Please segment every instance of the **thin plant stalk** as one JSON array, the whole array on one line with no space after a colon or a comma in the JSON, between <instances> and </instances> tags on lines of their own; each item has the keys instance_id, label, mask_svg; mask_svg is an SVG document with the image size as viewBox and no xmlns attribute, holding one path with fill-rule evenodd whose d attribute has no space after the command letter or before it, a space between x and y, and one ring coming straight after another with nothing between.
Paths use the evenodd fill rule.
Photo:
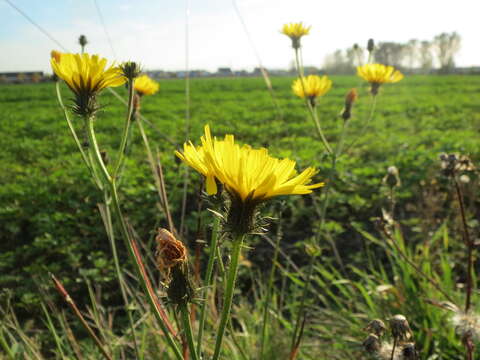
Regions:
<instances>
[{"instance_id":1,"label":"thin plant stalk","mask_svg":"<svg viewBox=\"0 0 480 360\"><path fill-rule=\"evenodd\" d=\"M115 179L111 177L102 160L96 139L93 124L93 118L89 117L86 120L89 139L90 143L93 148L94 159L97 166L101 169L102 176L108 185L112 200L112 211L120 226L121 233L130 257L135 266L140 282L147 296L148 301L157 319L169 345L179 360L182 360L182 355L177 345L172 337L172 332L167 325L166 320L166 314L161 314L153 294L147 283L146 273L144 272L130 240L130 236L127 225L120 209L119 201Z\"/></svg>"},{"instance_id":2,"label":"thin plant stalk","mask_svg":"<svg viewBox=\"0 0 480 360\"><path fill-rule=\"evenodd\" d=\"M273 284L275 276L276 265L278 258L280 243L281 236L280 235L280 230L279 230L276 237L276 241L275 245L274 254L267 287L267 292L265 298L263 313L263 318L261 336L260 360L264 360L265 345L268 339L268 332L267 332L269 317L269 308L271 300L273 288Z\"/></svg>"},{"instance_id":3,"label":"thin plant stalk","mask_svg":"<svg viewBox=\"0 0 480 360\"><path fill-rule=\"evenodd\" d=\"M394 338L394 339L391 355L390 360L393 360L394 358L395 351L397 344L397 337Z\"/></svg>"},{"instance_id":4,"label":"thin plant stalk","mask_svg":"<svg viewBox=\"0 0 480 360\"><path fill-rule=\"evenodd\" d=\"M172 218L169 209L166 193L164 190L164 185L162 181L162 175L160 166L157 172L157 167L155 161L149 142L148 138L144 129L141 117L140 118L139 113L137 110L135 121L137 124L143 142L147 153L147 158L153 175L157 190L160 202L168 222L169 231L173 233L174 231L174 226Z\"/></svg>"},{"instance_id":5,"label":"thin plant stalk","mask_svg":"<svg viewBox=\"0 0 480 360\"><path fill-rule=\"evenodd\" d=\"M215 215L214 220L212 231L211 241L209 249L209 256L206 273L203 294L204 301L202 303L200 311L200 316L198 328L197 343L197 352L201 354L202 341L206 317L207 309L207 302L210 288L213 284L213 273L215 262L216 257L216 253L218 245L220 218Z\"/></svg>"},{"instance_id":6,"label":"thin plant stalk","mask_svg":"<svg viewBox=\"0 0 480 360\"><path fill-rule=\"evenodd\" d=\"M0 327L0 345L1 347L5 352L10 360L15 360L15 356L4 336L3 327Z\"/></svg>"},{"instance_id":7,"label":"thin plant stalk","mask_svg":"<svg viewBox=\"0 0 480 360\"><path fill-rule=\"evenodd\" d=\"M465 308L465 313L469 312L471 305L471 298L473 287L473 252L475 244L471 239L468 231L468 227L466 219L465 211L465 207L462 194L461 189L455 175L453 177L455 188L460 210L463 228L463 238L465 243L467 247L467 255L468 259L467 268L467 276Z\"/></svg>"},{"instance_id":8,"label":"thin plant stalk","mask_svg":"<svg viewBox=\"0 0 480 360\"><path fill-rule=\"evenodd\" d=\"M346 152L348 152L358 141L360 139L365 135L368 130L368 127L371 121L373 120L374 114L376 110L377 99L377 95L372 95L371 99L370 110L369 115L361 132L360 133L352 142L347 148Z\"/></svg>"},{"instance_id":9,"label":"thin plant stalk","mask_svg":"<svg viewBox=\"0 0 480 360\"><path fill-rule=\"evenodd\" d=\"M125 151L127 143L132 114L133 109L134 89L134 80L128 81L128 100L127 113L124 125L123 134L121 140L120 148L118 153L118 157L113 173L113 178L116 179L119 171L121 167L124 160Z\"/></svg>"},{"instance_id":10,"label":"thin plant stalk","mask_svg":"<svg viewBox=\"0 0 480 360\"><path fill-rule=\"evenodd\" d=\"M135 326L134 325L133 317L130 310L130 305L128 299L127 293L125 288L126 284L120 265L115 238L112 221L111 214L109 206L110 200L108 196L108 192L104 190L104 202L105 206L101 209L101 213L107 233L107 237L109 238L113 256L115 269L119 284L123 302L124 302L124 308L126 312L128 317L133 339L135 351L138 358L140 358L140 354L136 338Z\"/></svg>"},{"instance_id":11,"label":"thin plant stalk","mask_svg":"<svg viewBox=\"0 0 480 360\"><path fill-rule=\"evenodd\" d=\"M88 324L73 300L60 282L56 278L54 275L50 275L58 292L61 294L65 301L73 311L76 316L80 321L89 335L94 341L96 345L104 357L108 360L113 360L111 356L107 353L102 343Z\"/></svg>"},{"instance_id":12,"label":"thin plant stalk","mask_svg":"<svg viewBox=\"0 0 480 360\"><path fill-rule=\"evenodd\" d=\"M230 265L228 269L227 280L224 297L224 300L220 323L216 334L216 338L214 354L211 360L218 360L220 355L224 335L227 323L230 319L230 314L233 298L239 262L242 246L245 236L244 234L238 234L233 241L233 246Z\"/></svg>"},{"instance_id":13,"label":"thin plant stalk","mask_svg":"<svg viewBox=\"0 0 480 360\"><path fill-rule=\"evenodd\" d=\"M192 360L199 360L198 356L193 335L191 324L189 311L186 303L179 306L181 307L180 308L181 318L185 335Z\"/></svg>"},{"instance_id":14,"label":"thin plant stalk","mask_svg":"<svg viewBox=\"0 0 480 360\"><path fill-rule=\"evenodd\" d=\"M316 131L322 142L326 150L330 154L332 154L332 150L327 140L324 135L323 131L321 127L319 117L314 105L312 103L309 98L305 98L305 103L311 117L314 123ZM304 74L303 66L300 60L300 50L295 48L295 59L297 72L300 79L304 94L305 93Z\"/></svg>"}]
</instances>

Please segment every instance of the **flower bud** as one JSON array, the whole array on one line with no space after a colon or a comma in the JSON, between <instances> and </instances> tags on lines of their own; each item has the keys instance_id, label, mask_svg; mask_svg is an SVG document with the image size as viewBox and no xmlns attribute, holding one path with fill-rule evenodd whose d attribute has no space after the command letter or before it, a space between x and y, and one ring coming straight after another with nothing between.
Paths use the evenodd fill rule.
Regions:
<instances>
[{"instance_id":1,"label":"flower bud","mask_svg":"<svg viewBox=\"0 0 480 360\"><path fill-rule=\"evenodd\" d=\"M123 63L120 67L122 71L124 76L130 81L131 81L137 77L138 77L141 72L141 70L140 65L135 62L131 61L128 61Z\"/></svg>"},{"instance_id":2,"label":"flower bud","mask_svg":"<svg viewBox=\"0 0 480 360\"><path fill-rule=\"evenodd\" d=\"M367 49L369 53L372 53L375 47L374 41L371 37L368 41L367 45Z\"/></svg>"},{"instance_id":3,"label":"flower bud","mask_svg":"<svg viewBox=\"0 0 480 360\"><path fill-rule=\"evenodd\" d=\"M188 273L186 264L178 264L173 267L171 273L171 280L168 285L167 294L168 298L173 304L180 305L184 305L192 301L194 297L194 291L192 286L188 277Z\"/></svg>"},{"instance_id":4,"label":"flower bud","mask_svg":"<svg viewBox=\"0 0 480 360\"><path fill-rule=\"evenodd\" d=\"M346 121L350 119L351 115L351 111L354 103L358 98L358 93L356 89L352 88L347 94L345 98L345 106L342 115L343 120Z\"/></svg>"},{"instance_id":5,"label":"flower bud","mask_svg":"<svg viewBox=\"0 0 480 360\"><path fill-rule=\"evenodd\" d=\"M79 40L78 38L79 43L83 49L88 42L87 39L85 35L80 35Z\"/></svg>"}]
</instances>

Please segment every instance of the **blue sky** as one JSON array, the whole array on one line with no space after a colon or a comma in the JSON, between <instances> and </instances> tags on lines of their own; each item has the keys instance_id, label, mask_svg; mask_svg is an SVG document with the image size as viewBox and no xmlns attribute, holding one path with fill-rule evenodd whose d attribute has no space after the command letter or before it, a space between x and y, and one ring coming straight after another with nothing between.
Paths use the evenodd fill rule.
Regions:
<instances>
[{"instance_id":1,"label":"blue sky","mask_svg":"<svg viewBox=\"0 0 480 360\"><path fill-rule=\"evenodd\" d=\"M310 0L235 0L265 66L271 68L287 68L293 58L288 39L278 33L283 23L301 21L312 26L311 35L304 38L304 60L307 65L321 66L325 56L338 48L345 48L355 43L364 44L371 36L378 41L407 41L412 38L431 39L438 33L456 31L460 33L464 41L456 62L464 66L480 64L478 15L480 11L480 2L473 0L405 0L401 1L379 0L342 0L332 1ZM201 69L213 70L222 66L251 69L259 64L230 0L97 0L119 61L131 59L141 62L148 69L180 70L186 67L186 8L189 7L189 65L191 69ZM44 28L70 51L78 51L77 39L80 34L85 34L89 40L87 51L115 59L97 13L94 0L10 0ZM13 9L4 0L0 0L0 71L35 70L49 71L49 51L58 47Z\"/></svg>"}]
</instances>

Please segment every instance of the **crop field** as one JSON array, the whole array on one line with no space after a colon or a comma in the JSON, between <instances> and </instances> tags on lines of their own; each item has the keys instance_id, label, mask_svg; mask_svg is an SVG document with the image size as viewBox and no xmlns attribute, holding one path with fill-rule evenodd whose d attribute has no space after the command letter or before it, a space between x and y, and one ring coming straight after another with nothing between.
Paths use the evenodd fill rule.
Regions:
<instances>
[{"instance_id":1,"label":"crop field","mask_svg":"<svg viewBox=\"0 0 480 360\"><path fill-rule=\"evenodd\" d=\"M174 222L178 228L183 218L183 238L189 250L194 285L199 288L207 262L208 246L215 215L206 208L222 212L211 198L201 193L202 177L179 160L173 151L182 149L186 138L198 146L206 124L218 138L231 133L240 144L267 148L274 157L296 160L298 170L312 165L318 169L313 182L326 181L326 186L307 196L285 197L266 203L261 209L268 233L249 236L240 261L238 286L226 339L229 359L245 359L242 348L248 350L247 359L256 359L260 346L265 359L289 359L296 316L305 307L304 330L299 359L370 359L362 348L368 321L403 314L408 320L421 359L464 359L464 347L458 328L464 325L461 311L445 311L445 301L462 307L465 300L467 250L464 244L465 228L474 241L478 240L480 211L478 174L476 170L460 173L453 179L446 175L439 156L443 153L468 156L475 165L480 158L480 76L411 76L398 83L382 85L371 120L372 97L367 83L357 76L332 76L333 88L316 103L324 135L334 148L341 140L344 148L333 165L316 133L303 101L292 93L292 77L271 77L272 92L268 91L263 78L191 78L188 103L183 79L160 80L160 92L142 98L141 114L150 145L162 166L166 193ZM95 185L68 130L62 109L58 105L54 82L26 85L0 85L0 285L1 317L11 319L14 310L21 334L32 336L34 346L18 345L18 354L40 352L47 358L75 358L77 345L91 358L100 358L100 354L51 284L49 272L59 278L106 344L111 340L111 353L118 358L135 358L128 333L128 323L119 292L111 246L98 207L105 200ZM167 227L167 218L158 203L157 191L139 130L133 121L120 186L121 206L129 224L134 228L152 279L159 280L154 270L156 228ZM95 130L107 167L116 162L127 108L106 90L99 97L100 108L95 120ZM344 97L352 87L359 93L342 139ZM138 307L148 307L130 269L124 272ZM133 319L139 323L137 337L147 337L147 328L154 318L144 309ZM212 310L208 317L205 338L209 352L213 347L212 332L219 314ZM154 358L156 343L164 341L153 336L144 342L144 359ZM81 143L89 144L82 118L71 115ZM19 334L0 326L0 340L22 343ZM52 328L64 328L71 325L78 338L52 336ZM306 301L301 295L307 271L314 272ZM129 263L127 251L119 241L120 263ZM389 185L388 168L396 166L395 185ZM71 104L69 88L61 84L64 103ZM271 314L268 330L259 327L266 313ZM58 319L47 318L52 308L60 314ZM125 86L114 89L126 100ZM472 321L480 328L480 315L474 313ZM184 216L181 211L185 188L187 192ZM461 191L463 204L459 204L457 190ZM311 256L316 256L312 267L308 266ZM63 349L64 357L51 349ZM471 303L479 299L474 290Z\"/></svg>"}]
</instances>

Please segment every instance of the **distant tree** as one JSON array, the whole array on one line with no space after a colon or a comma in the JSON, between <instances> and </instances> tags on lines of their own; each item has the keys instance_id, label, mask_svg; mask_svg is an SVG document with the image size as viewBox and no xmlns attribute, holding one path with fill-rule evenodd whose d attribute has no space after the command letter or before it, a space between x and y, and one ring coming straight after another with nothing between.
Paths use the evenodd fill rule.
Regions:
<instances>
[{"instance_id":1,"label":"distant tree","mask_svg":"<svg viewBox=\"0 0 480 360\"><path fill-rule=\"evenodd\" d=\"M0 78L0 83L6 83L7 81L7 77L5 75L1 75Z\"/></svg>"},{"instance_id":2,"label":"distant tree","mask_svg":"<svg viewBox=\"0 0 480 360\"><path fill-rule=\"evenodd\" d=\"M405 44L404 49L404 53L405 57L406 65L408 69L413 70L416 66L418 62L419 58L419 53L420 53L419 49L420 45L419 41L416 39L411 39Z\"/></svg>"},{"instance_id":3,"label":"distant tree","mask_svg":"<svg viewBox=\"0 0 480 360\"><path fill-rule=\"evenodd\" d=\"M403 57L404 59L405 50L404 52L405 45L403 44L392 42L381 42L376 46L374 54L374 58L375 62L381 63L385 65L389 65L397 67L402 67Z\"/></svg>"},{"instance_id":4,"label":"distant tree","mask_svg":"<svg viewBox=\"0 0 480 360\"><path fill-rule=\"evenodd\" d=\"M432 43L428 41L422 41L419 47L419 51L420 65L421 68L424 73L427 73L432 69L433 65Z\"/></svg>"},{"instance_id":5,"label":"distant tree","mask_svg":"<svg viewBox=\"0 0 480 360\"><path fill-rule=\"evenodd\" d=\"M436 36L433 41L434 47L440 67L440 72L445 73L449 73L455 66L454 58L460 49L461 39L460 35L455 32L450 33L442 33Z\"/></svg>"}]
</instances>

